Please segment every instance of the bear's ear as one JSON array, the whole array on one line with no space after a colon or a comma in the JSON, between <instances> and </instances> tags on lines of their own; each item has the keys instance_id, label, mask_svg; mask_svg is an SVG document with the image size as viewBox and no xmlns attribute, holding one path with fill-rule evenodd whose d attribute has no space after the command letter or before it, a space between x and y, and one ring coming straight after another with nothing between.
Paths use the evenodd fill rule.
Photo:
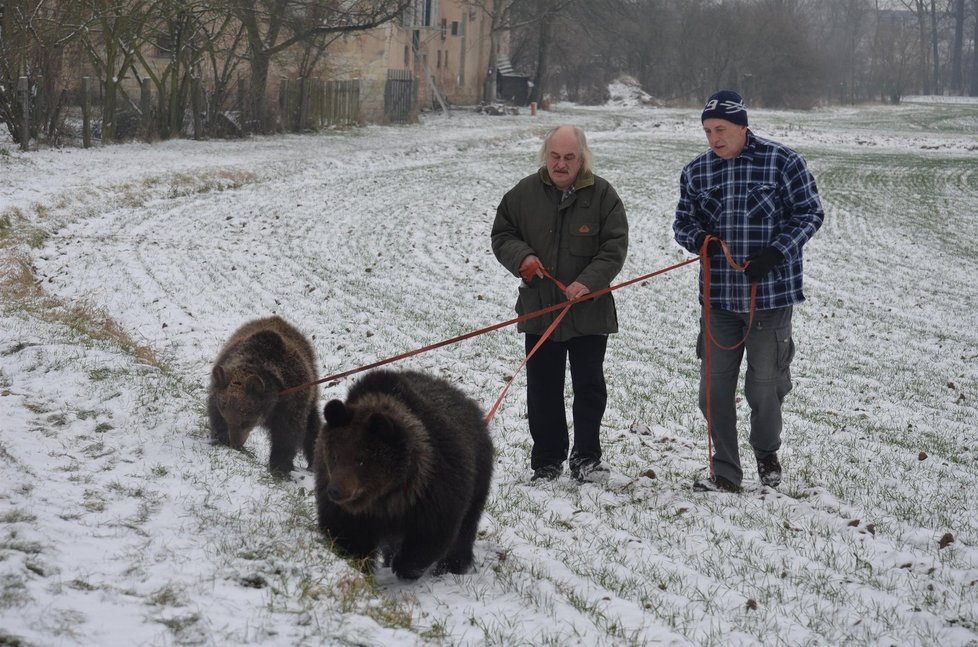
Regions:
<instances>
[{"instance_id":1,"label":"bear's ear","mask_svg":"<svg viewBox=\"0 0 978 647\"><path fill-rule=\"evenodd\" d=\"M261 395L265 390L265 383L259 375L252 374L254 375L249 375L245 383L246 392L255 395Z\"/></svg>"},{"instance_id":2,"label":"bear's ear","mask_svg":"<svg viewBox=\"0 0 978 647\"><path fill-rule=\"evenodd\" d=\"M381 413L372 413L367 420L367 428L370 434L379 438L388 444L398 447L404 444L404 439L403 435L393 419L386 415Z\"/></svg>"},{"instance_id":3,"label":"bear's ear","mask_svg":"<svg viewBox=\"0 0 978 647\"><path fill-rule=\"evenodd\" d=\"M220 388L225 388L228 384L228 377L222 365L216 365L212 371L212 378L215 384Z\"/></svg>"},{"instance_id":4,"label":"bear's ear","mask_svg":"<svg viewBox=\"0 0 978 647\"><path fill-rule=\"evenodd\" d=\"M324 408L324 416L326 423L333 427L342 426L348 423L352 417L352 413L341 400L335 399L328 401Z\"/></svg>"}]
</instances>

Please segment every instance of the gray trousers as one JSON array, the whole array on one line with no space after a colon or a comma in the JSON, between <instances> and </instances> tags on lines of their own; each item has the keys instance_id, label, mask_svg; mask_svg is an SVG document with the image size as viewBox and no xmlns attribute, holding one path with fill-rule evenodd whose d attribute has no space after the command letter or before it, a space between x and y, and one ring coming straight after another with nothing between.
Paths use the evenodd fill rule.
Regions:
<instances>
[{"instance_id":1,"label":"gray trousers","mask_svg":"<svg viewBox=\"0 0 978 647\"><path fill-rule=\"evenodd\" d=\"M792 307L757 311L745 344L731 350L723 350L717 346L732 346L741 340L747 332L749 314L711 308L711 332L714 343L711 349L711 371L707 381L704 353L705 341L702 316L696 356L701 360L699 403L702 413L707 416L707 382L710 390L714 473L737 485L741 484L743 476L739 455L737 435L736 394L742 360L746 350L747 364L744 392L750 411L750 444L757 459L762 458L780 450L782 427L782 402L791 389L790 366L795 350L791 329Z\"/></svg>"}]
</instances>

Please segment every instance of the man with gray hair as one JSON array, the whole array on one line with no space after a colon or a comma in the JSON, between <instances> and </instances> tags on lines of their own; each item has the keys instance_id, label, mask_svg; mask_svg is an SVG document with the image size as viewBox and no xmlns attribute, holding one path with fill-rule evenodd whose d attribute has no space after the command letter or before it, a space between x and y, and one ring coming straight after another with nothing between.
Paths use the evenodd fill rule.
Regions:
<instances>
[{"instance_id":1,"label":"man with gray hair","mask_svg":"<svg viewBox=\"0 0 978 647\"><path fill-rule=\"evenodd\" d=\"M520 316L606 288L621 270L627 253L628 227L624 206L614 188L591 170L591 153L583 130L572 126L559 126L546 134L540 153L540 168L506 193L498 207L491 234L492 250L501 264L515 276L522 278L516 308ZM603 365L609 334L619 330L614 298L610 293L575 304L527 363L527 402L530 433L533 441L531 456L532 481L557 479L568 457L572 476L580 482L606 480L609 470L601 463L600 424L606 407L607 393ZM525 334L525 350L528 355L560 312L556 311L521 322L517 329ZM564 398L565 372L569 360L573 392L573 447L569 447L568 429ZM567 288L563 290L545 275L544 270Z\"/></svg>"}]
</instances>

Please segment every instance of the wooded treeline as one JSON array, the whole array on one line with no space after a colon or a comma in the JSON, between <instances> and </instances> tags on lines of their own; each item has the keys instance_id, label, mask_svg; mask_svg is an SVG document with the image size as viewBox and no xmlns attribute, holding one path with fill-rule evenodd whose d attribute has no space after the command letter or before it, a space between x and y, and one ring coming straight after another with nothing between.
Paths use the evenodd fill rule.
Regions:
<instances>
[{"instance_id":1,"label":"wooded treeline","mask_svg":"<svg viewBox=\"0 0 978 647\"><path fill-rule=\"evenodd\" d=\"M852 103L870 100L895 102L907 94L978 95L978 0L466 0L462 2L491 19L492 56L503 50L506 38L513 68L534 80L531 99L542 103L547 95L592 104L606 100L608 83L621 73L633 76L655 99L672 104L698 104L716 88L739 89L753 106L804 108L823 103ZM421 5L430 12L430 0L0 0L0 117L16 142L24 137L24 108L31 103L28 138L55 138L67 105L79 105L80 68L94 75L102 142L126 137L127 123L151 121L158 138L180 136L195 112L224 117L207 121L208 136L276 130L275 88L268 85L273 62L298 77L322 76L329 63L328 45L340 36L382 25ZM489 74L484 100L495 100L495 74ZM153 105L145 106L146 87L152 88ZM28 91L18 93L18 81L26 76Z\"/></svg>"},{"instance_id":2,"label":"wooded treeline","mask_svg":"<svg viewBox=\"0 0 978 647\"><path fill-rule=\"evenodd\" d=\"M534 79L535 101L548 94L576 101L597 103L607 99L607 83L622 72L633 76L649 94L665 102L698 103L719 87L738 89L756 106L805 108L821 103L852 103L871 100L895 102L907 94L942 94L978 96L978 22L978 0L628 0L498 0L511 10L506 23L511 28L510 57L515 68Z\"/></svg>"}]
</instances>

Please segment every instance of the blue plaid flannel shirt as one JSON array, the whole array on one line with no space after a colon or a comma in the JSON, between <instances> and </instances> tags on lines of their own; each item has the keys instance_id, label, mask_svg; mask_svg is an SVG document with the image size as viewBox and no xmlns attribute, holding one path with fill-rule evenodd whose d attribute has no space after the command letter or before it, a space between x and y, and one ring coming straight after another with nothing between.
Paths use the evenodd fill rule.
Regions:
<instances>
[{"instance_id":1,"label":"blue plaid flannel shirt","mask_svg":"<svg viewBox=\"0 0 978 647\"><path fill-rule=\"evenodd\" d=\"M673 226L676 241L687 250L698 254L697 241L706 233L717 236L727 244L735 261L742 264L749 255L772 245L783 254L784 260L758 283L757 309L780 308L803 301L802 282L802 247L821 226L824 216L815 181L802 157L793 150L775 142L759 137L748 131L744 150L736 159L724 160L708 149L683 168L680 181L680 197ZM711 256L711 306L738 312L749 312L750 281L744 274L731 268L723 255ZM701 266L700 287L700 304L703 299Z\"/></svg>"}]
</instances>

